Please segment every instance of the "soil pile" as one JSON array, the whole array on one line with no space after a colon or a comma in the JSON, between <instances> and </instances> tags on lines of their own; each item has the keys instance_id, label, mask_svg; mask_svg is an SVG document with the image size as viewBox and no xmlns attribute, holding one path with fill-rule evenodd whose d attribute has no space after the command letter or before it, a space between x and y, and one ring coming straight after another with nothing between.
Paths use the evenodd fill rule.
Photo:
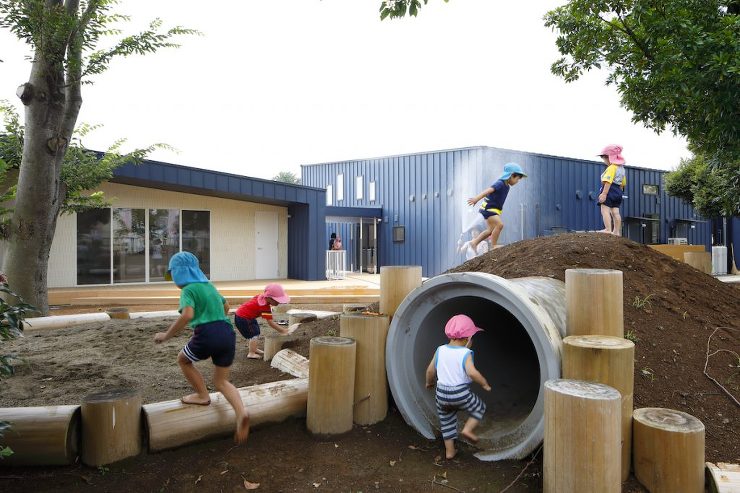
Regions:
<instances>
[{"instance_id":1,"label":"soil pile","mask_svg":"<svg viewBox=\"0 0 740 493\"><path fill-rule=\"evenodd\" d=\"M591 234L567 234L522 241L499 248L454 268L450 272L484 272L507 278L531 276L545 276L564 280L566 268L593 268L622 270L624 274L624 324L626 336L635 342L635 407L662 407L684 411L700 419L706 427L706 456L708 461L740 462L740 409L730 396L704 374L704 370L736 398L740 399L740 360L737 354L740 347L740 290L643 245L611 235Z\"/></svg>"}]
</instances>

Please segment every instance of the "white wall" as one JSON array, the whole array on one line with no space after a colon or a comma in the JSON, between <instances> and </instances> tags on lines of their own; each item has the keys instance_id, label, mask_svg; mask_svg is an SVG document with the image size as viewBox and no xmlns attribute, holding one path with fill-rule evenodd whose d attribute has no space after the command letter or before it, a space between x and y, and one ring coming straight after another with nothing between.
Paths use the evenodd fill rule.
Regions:
<instances>
[{"instance_id":1,"label":"white wall","mask_svg":"<svg viewBox=\"0 0 740 493\"><path fill-rule=\"evenodd\" d=\"M255 278L255 211L276 211L278 215L279 252L278 261L278 278L287 278L287 208L263 204L233 200L110 183L99 186L114 207L203 210L210 210L210 226L211 280L217 281L238 280L250 280ZM48 287L72 287L76 285L76 214L60 216L50 255L48 279Z\"/></svg>"}]
</instances>

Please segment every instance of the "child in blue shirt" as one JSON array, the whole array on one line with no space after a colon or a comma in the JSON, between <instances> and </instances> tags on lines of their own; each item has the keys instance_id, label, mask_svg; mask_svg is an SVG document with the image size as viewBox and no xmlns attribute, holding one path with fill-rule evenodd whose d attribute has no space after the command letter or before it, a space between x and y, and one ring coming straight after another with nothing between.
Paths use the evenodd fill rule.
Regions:
<instances>
[{"instance_id":1,"label":"child in blue shirt","mask_svg":"<svg viewBox=\"0 0 740 493\"><path fill-rule=\"evenodd\" d=\"M486 391L491 391L491 386L475 367L473 361L473 351L469 348L472 336L483 329L478 328L468 316L460 314L450 318L445 327L445 335L450 339L449 343L438 347L426 371L426 388L432 388L436 385L435 401L447 459L453 459L457 452L454 441L457 437L457 412L465 409L469 416L460 434L474 444L479 440L474 430L482 419L486 409L485 403L475 394L470 391L470 382L475 381Z\"/></svg>"},{"instance_id":2,"label":"child in blue shirt","mask_svg":"<svg viewBox=\"0 0 740 493\"><path fill-rule=\"evenodd\" d=\"M197 258L190 252L179 252L170 259L168 273L181 292L179 308L181 315L169 328L166 332L159 332L153 337L156 343L164 342L176 335L189 324L193 329L193 335L179 354L177 361L184 375L196 392L180 398L184 404L209 405L211 401L203 376L192 363L211 358L214 365L214 384L233 408L236 415L236 426L235 441L242 444L246 441L249 431L249 414L236 388L229 380L230 367L234 361L236 339L234 331L227 316L229 309L228 303L208 280L199 267Z\"/></svg>"},{"instance_id":3,"label":"child in blue shirt","mask_svg":"<svg viewBox=\"0 0 740 493\"><path fill-rule=\"evenodd\" d=\"M522 178L528 176L517 163L507 163L504 167L504 171L500 178L489 187L476 196L468 199L467 203L472 206L476 205L480 200L484 199L479 211L486 222L486 229L475 238L462 246L466 251L466 257L472 258L476 256L479 243L491 236L491 250L495 247L504 225L501 217L503 206L511 186L516 185Z\"/></svg>"}]
</instances>

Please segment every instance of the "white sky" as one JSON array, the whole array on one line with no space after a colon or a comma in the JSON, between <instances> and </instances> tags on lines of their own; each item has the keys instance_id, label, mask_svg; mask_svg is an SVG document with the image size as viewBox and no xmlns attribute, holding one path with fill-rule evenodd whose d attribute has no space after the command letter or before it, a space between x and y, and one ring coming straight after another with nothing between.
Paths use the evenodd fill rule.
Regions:
<instances>
[{"instance_id":1,"label":"white sky","mask_svg":"<svg viewBox=\"0 0 740 493\"><path fill-rule=\"evenodd\" d=\"M416 18L379 21L379 0L308 0L254 1L122 0L117 11L131 15L133 21L122 26L129 35L156 17L164 19L164 27L180 25L200 30L205 36L182 38L182 47L146 56L115 60L111 70L96 78L94 85L83 86L84 103L78 122L105 125L84 140L86 147L103 150L117 138L127 137L127 150L159 142L170 144L179 152L156 151L151 159L269 179L280 171L300 172L300 165L480 145L596 160L595 154L607 143L621 143L628 165L672 170L682 157L689 156L685 141L668 132L660 135L630 121L631 114L620 107L615 89L604 87L605 73L592 73L569 85L549 72L550 64L556 59L555 34L543 26L542 15L565 0L498 1L488 0L431 0ZM0 97L18 105L15 88L28 79L28 50L6 30L0 31Z\"/></svg>"}]
</instances>

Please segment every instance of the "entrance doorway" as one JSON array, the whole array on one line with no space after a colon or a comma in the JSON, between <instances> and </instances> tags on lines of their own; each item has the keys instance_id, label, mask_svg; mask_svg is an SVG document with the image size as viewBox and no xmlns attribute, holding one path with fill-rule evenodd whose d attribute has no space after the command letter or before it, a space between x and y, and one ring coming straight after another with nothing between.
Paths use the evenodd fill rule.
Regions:
<instances>
[{"instance_id":1,"label":"entrance doorway","mask_svg":"<svg viewBox=\"0 0 740 493\"><path fill-rule=\"evenodd\" d=\"M278 239L278 216L277 212L271 211L255 211L255 279L273 279L278 278L278 254L279 250Z\"/></svg>"}]
</instances>

